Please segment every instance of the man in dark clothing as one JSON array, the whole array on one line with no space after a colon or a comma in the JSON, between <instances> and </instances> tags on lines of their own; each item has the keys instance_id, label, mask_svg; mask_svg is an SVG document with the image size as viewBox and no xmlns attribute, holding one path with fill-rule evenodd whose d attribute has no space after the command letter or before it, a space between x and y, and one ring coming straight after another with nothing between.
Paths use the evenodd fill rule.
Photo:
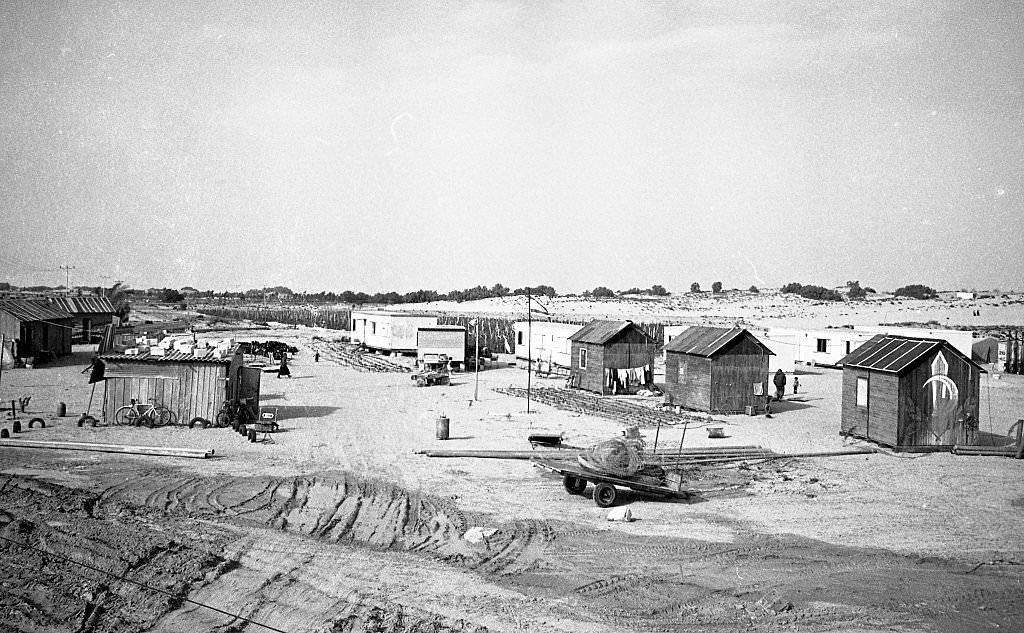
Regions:
<instances>
[{"instance_id":1,"label":"man in dark clothing","mask_svg":"<svg viewBox=\"0 0 1024 633\"><path fill-rule=\"evenodd\" d=\"M787 380L785 374L781 368L779 368L773 378L773 382L776 388L776 393L775 400L782 400L785 393L785 388Z\"/></svg>"}]
</instances>

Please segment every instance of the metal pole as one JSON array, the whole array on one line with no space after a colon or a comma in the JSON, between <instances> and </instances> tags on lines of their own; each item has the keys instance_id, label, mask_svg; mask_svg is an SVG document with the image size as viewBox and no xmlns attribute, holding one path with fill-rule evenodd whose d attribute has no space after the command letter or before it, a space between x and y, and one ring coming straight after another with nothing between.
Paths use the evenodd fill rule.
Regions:
<instances>
[{"instance_id":1,"label":"metal pole","mask_svg":"<svg viewBox=\"0 0 1024 633\"><path fill-rule=\"evenodd\" d=\"M479 318L476 321L476 331L475 354L475 378L474 401L478 401L479 375L479 366L480 362L479 351Z\"/></svg>"},{"instance_id":2,"label":"metal pole","mask_svg":"<svg viewBox=\"0 0 1024 633\"><path fill-rule=\"evenodd\" d=\"M526 413L530 414L531 386L532 362L532 300L529 286L527 289L527 302L528 324L527 348L528 353L527 382L527 404Z\"/></svg>"}]
</instances>

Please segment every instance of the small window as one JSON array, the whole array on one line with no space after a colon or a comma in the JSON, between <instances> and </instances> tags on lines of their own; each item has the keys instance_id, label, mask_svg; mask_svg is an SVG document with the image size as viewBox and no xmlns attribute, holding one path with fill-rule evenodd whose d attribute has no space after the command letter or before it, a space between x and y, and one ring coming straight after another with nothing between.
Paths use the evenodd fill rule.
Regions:
<instances>
[{"instance_id":1,"label":"small window","mask_svg":"<svg viewBox=\"0 0 1024 633\"><path fill-rule=\"evenodd\" d=\"M816 352L823 353L827 353L828 341L827 339L822 339L818 338L817 341Z\"/></svg>"},{"instance_id":2,"label":"small window","mask_svg":"<svg viewBox=\"0 0 1024 633\"><path fill-rule=\"evenodd\" d=\"M524 340L523 331L519 331L517 334L517 345L522 345Z\"/></svg>"},{"instance_id":3,"label":"small window","mask_svg":"<svg viewBox=\"0 0 1024 633\"><path fill-rule=\"evenodd\" d=\"M579 368L584 370L587 366L587 349L583 348L584 349L580 349L579 360Z\"/></svg>"},{"instance_id":4,"label":"small window","mask_svg":"<svg viewBox=\"0 0 1024 633\"><path fill-rule=\"evenodd\" d=\"M856 394L856 406L866 408L868 405L868 382L867 378L857 377Z\"/></svg>"}]
</instances>

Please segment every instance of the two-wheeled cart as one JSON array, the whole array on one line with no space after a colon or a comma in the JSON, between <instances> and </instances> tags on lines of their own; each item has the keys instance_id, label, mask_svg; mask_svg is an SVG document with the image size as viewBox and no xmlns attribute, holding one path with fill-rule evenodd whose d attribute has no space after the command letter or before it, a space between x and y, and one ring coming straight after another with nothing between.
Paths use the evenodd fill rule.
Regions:
<instances>
[{"instance_id":1,"label":"two-wheeled cart","mask_svg":"<svg viewBox=\"0 0 1024 633\"><path fill-rule=\"evenodd\" d=\"M616 476L586 468L581 464L568 461L542 460L534 460L533 464L542 469L562 475L564 487L569 494L582 495L590 482L594 484L593 500L598 507L609 507L615 504L618 497L617 487L630 489L639 492L669 498L686 499L690 497L690 492L682 488L682 480L678 472L667 472L663 471L659 474L649 474L644 471L632 476Z\"/></svg>"}]
</instances>

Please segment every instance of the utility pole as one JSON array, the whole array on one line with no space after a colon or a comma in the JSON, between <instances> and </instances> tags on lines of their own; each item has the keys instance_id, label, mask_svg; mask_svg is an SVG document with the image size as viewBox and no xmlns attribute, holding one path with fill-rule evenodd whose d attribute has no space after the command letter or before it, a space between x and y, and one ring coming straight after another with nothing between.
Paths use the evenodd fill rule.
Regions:
<instances>
[{"instance_id":1,"label":"utility pole","mask_svg":"<svg viewBox=\"0 0 1024 633\"><path fill-rule=\"evenodd\" d=\"M476 341L475 342L475 363L474 361L475 374L474 401L478 401L479 375L479 366L480 362L479 351L479 319L474 319L470 322L475 326L476 331L475 334Z\"/></svg>"},{"instance_id":2,"label":"utility pole","mask_svg":"<svg viewBox=\"0 0 1024 633\"><path fill-rule=\"evenodd\" d=\"M71 290L70 285L70 270L75 269L75 266L66 265L62 265L58 268L66 272L66 282L65 286L67 295L68 293L69 295Z\"/></svg>"},{"instance_id":3,"label":"utility pole","mask_svg":"<svg viewBox=\"0 0 1024 633\"><path fill-rule=\"evenodd\" d=\"M527 404L526 413L530 414L531 385L532 365L532 305L531 290L528 285L526 289L528 321L527 342L528 360L527 375Z\"/></svg>"}]
</instances>

